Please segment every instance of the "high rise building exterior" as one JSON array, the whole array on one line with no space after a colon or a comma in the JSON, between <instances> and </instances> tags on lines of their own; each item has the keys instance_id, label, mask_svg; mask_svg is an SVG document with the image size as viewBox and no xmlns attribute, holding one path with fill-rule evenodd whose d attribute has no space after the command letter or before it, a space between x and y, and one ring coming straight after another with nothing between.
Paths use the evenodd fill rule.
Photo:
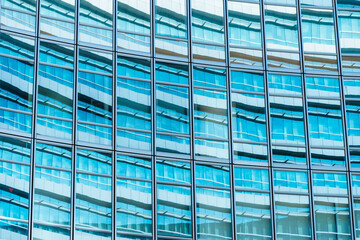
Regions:
<instances>
[{"instance_id":1,"label":"high rise building exterior","mask_svg":"<svg viewBox=\"0 0 360 240\"><path fill-rule=\"evenodd\" d=\"M246 240L360 240L360 0L0 0L0 240L169 240L173 239Z\"/></svg>"}]
</instances>

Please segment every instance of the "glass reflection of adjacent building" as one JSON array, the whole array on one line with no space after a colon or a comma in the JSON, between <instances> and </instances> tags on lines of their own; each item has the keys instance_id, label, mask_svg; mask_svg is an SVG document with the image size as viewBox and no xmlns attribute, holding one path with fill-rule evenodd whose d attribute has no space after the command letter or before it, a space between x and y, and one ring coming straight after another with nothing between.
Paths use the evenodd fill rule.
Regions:
<instances>
[{"instance_id":1,"label":"glass reflection of adjacent building","mask_svg":"<svg viewBox=\"0 0 360 240\"><path fill-rule=\"evenodd\" d=\"M360 2L356 0L170 0L1 0L0 8L0 239L69 240L93 239L100 240L166 240L177 239L262 240L266 239L289 240L360 239Z\"/></svg>"}]
</instances>

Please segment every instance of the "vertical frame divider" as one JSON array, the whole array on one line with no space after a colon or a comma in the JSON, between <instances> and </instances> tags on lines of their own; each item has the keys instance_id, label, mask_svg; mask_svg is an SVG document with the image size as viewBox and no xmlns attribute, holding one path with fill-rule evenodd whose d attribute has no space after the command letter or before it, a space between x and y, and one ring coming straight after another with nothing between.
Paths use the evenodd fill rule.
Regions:
<instances>
[{"instance_id":1,"label":"vertical frame divider","mask_svg":"<svg viewBox=\"0 0 360 240\"><path fill-rule=\"evenodd\" d=\"M276 231L275 210L274 201L273 182L272 159L271 131L270 116L270 108L268 88L268 70L267 61L266 32L265 25L266 27L265 21L266 23L265 16L265 5L264 0L260 0L260 15L262 39L263 64L264 75L263 76L264 82L264 86L265 114L266 118L267 140L268 164L269 182L269 186L270 208L270 213L272 229L271 228L272 239L275 240L276 238Z\"/></svg>"},{"instance_id":2,"label":"vertical frame divider","mask_svg":"<svg viewBox=\"0 0 360 240\"><path fill-rule=\"evenodd\" d=\"M115 240L117 235L116 226L117 202L116 181L117 183L116 175L116 171L117 157L116 150L117 142L116 144L117 128L117 18L118 4L118 0L113 0L113 31L112 38L113 36L112 42L113 46L113 77L112 81L113 83L112 100L113 109L112 113L113 117L112 128L112 199L112 239Z\"/></svg>"},{"instance_id":3,"label":"vertical frame divider","mask_svg":"<svg viewBox=\"0 0 360 240\"><path fill-rule=\"evenodd\" d=\"M196 204L197 204L196 197L196 188L195 167L196 169L195 160L195 145L194 114L194 102L193 95L194 97L193 84L193 71L194 63L193 65L192 42L192 0L187 0L187 28L188 42L189 76L189 117L190 139L190 153L191 175L191 205L192 219L191 223L192 227L192 239L197 240L197 214L196 209L197 211Z\"/></svg>"},{"instance_id":4,"label":"vertical frame divider","mask_svg":"<svg viewBox=\"0 0 360 240\"><path fill-rule=\"evenodd\" d=\"M231 93L230 58L229 35L228 4L228 0L224 0L224 24L225 46L225 51L226 73L226 82L227 84L226 88L227 94L228 116L228 122L229 152L228 156L229 156L230 191L231 201L231 209L232 231L232 239L237 240L236 228L237 224L236 223L236 206L235 193L234 170L233 152L232 121L232 98Z\"/></svg>"},{"instance_id":5,"label":"vertical frame divider","mask_svg":"<svg viewBox=\"0 0 360 240\"><path fill-rule=\"evenodd\" d=\"M76 191L76 161L77 151L76 147L77 137L77 113L78 91L78 63L79 49L78 45L79 39L78 41L79 33L79 16L80 0L75 0L74 29L75 33L74 34L74 52L73 81L73 123L72 127L73 127L72 135L73 145L72 152L72 156L71 189L72 189L71 194L71 226L70 230L71 234L71 240L75 240L75 228L76 220L75 215Z\"/></svg>"},{"instance_id":6,"label":"vertical frame divider","mask_svg":"<svg viewBox=\"0 0 360 240\"><path fill-rule=\"evenodd\" d=\"M151 136L152 170L152 210L153 222L152 220L153 228L153 239L156 240L157 238L157 196L156 173L156 132L156 98L155 94L156 88L155 79L155 36L156 30L155 32L156 17L155 13L156 13L156 0L150 0L151 7L150 11L151 15L151 21L150 25L151 31L151 36L150 43L151 47L150 51L151 57L151 97L152 103L151 108L151 112L152 126L151 124L152 131Z\"/></svg>"},{"instance_id":7,"label":"vertical frame divider","mask_svg":"<svg viewBox=\"0 0 360 240\"><path fill-rule=\"evenodd\" d=\"M30 171L29 180L29 192L28 225L28 239L31 240L33 237L33 225L34 193L34 184L36 149L36 133L37 111L37 105L38 89L37 84L39 64L39 51L40 19L40 12L41 4L40 0L37 0L36 3L35 28L35 35L34 42L35 40L34 53L34 65L33 80L32 93L33 91L32 100L32 117L31 130L32 128L31 137Z\"/></svg>"},{"instance_id":8,"label":"vertical frame divider","mask_svg":"<svg viewBox=\"0 0 360 240\"><path fill-rule=\"evenodd\" d=\"M306 155L307 163L306 161L307 166L308 182L309 190L308 188L309 194L309 204L310 222L312 239L316 240L315 218L314 205L314 199L312 183L311 159L310 148L309 126L308 117L307 105L305 77L305 61L304 46L302 32L302 15L301 0L296 1L298 24L298 31L299 53L300 61L301 77L302 95L303 109L304 123L305 145Z\"/></svg>"}]
</instances>

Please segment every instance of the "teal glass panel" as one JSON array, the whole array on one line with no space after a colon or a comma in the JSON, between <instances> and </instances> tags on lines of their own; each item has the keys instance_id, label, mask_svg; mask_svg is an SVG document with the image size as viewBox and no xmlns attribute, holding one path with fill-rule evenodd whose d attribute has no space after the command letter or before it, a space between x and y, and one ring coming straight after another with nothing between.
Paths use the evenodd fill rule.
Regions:
<instances>
[{"instance_id":1,"label":"teal glass panel","mask_svg":"<svg viewBox=\"0 0 360 240\"><path fill-rule=\"evenodd\" d=\"M240 188L248 190L260 190L269 191L269 174L268 170L261 169L257 169L243 168L235 167L234 170L234 176L235 186L236 188Z\"/></svg>"},{"instance_id":2,"label":"teal glass panel","mask_svg":"<svg viewBox=\"0 0 360 240\"><path fill-rule=\"evenodd\" d=\"M116 199L116 229L117 233L121 232L143 234L152 233L152 190L151 183L147 182L127 180L121 180L117 180L116 190L117 194Z\"/></svg>"},{"instance_id":3,"label":"teal glass panel","mask_svg":"<svg viewBox=\"0 0 360 240\"><path fill-rule=\"evenodd\" d=\"M151 159L149 158L133 156L117 155L117 163L116 167L117 167L116 173L118 177L129 178L134 178L146 180L151 180Z\"/></svg>"},{"instance_id":4,"label":"teal glass panel","mask_svg":"<svg viewBox=\"0 0 360 240\"><path fill-rule=\"evenodd\" d=\"M298 51L298 30L297 15L297 11L295 7L281 7L270 5L265 5L265 26L266 40L267 48L271 49L286 50Z\"/></svg>"},{"instance_id":5,"label":"teal glass panel","mask_svg":"<svg viewBox=\"0 0 360 240\"><path fill-rule=\"evenodd\" d=\"M227 105L227 97L226 92L208 90L194 89L194 102L195 134L196 136L218 138L228 138L228 132Z\"/></svg>"},{"instance_id":6,"label":"teal glass panel","mask_svg":"<svg viewBox=\"0 0 360 240\"><path fill-rule=\"evenodd\" d=\"M314 207L316 224L316 233L317 239L340 239L349 240L351 239L350 226L349 207L347 198L329 197L315 197L314 201L315 205Z\"/></svg>"},{"instance_id":7,"label":"teal glass panel","mask_svg":"<svg viewBox=\"0 0 360 240\"><path fill-rule=\"evenodd\" d=\"M196 205L197 213L197 235L198 239L212 239L216 240L225 239L231 239L232 235L231 226L231 219L230 196L230 192L225 190L219 190L198 188L196 189L197 197L197 201Z\"/></svg>"},{"instance_id":8,"label":"teal glass panel","mask_svg":"<svg viewBox=\"0 0 360 240\"><path fill-rule=\"evenodd\" d=\"M237 239L242 240L252 239L257 240L270 240L272 231L271 224L270 205L270 201L269 194L267 193L245 192L237 191L235 192L236 202L236 225Z\"/></svg>"},{"instance_id":9,"label":"teal glass panel","mask_svg":"<svg viewBox=\"0 0 360 240\"><path fill-rule=\"evenodd\" d=\"M156 121L157 125L157 131L170 132L174 133L189 134L189 92L188 88L157 84L156 89L156 107L157 117Z\"/></svg>"},{"instance_id":10,"label":"teal glass panel","mask_svg":"<svg viewBox=\"0 0 360 240\"><path fill-rule=\"evenodd\" d=\"M158 159L157 162L156 166L157 178L158 181L167 182L172 182L186 184L190 184L191 182L191 167L189 162L172 161L168 160Z\"/></svg>"},{"instance_id":11,"label":"teal glass panel","mask_svg":"<svg viewBox=\"0 0 360 240\"><path fill-rule=\"evenodd\" d=\"M249 94L237 93L232 93L232 101L233 133L233 137L237 140L246 140L260 142L266 142L267 137L266 128L265 107L264 96L262 95Z\"/></svg>"},{"instance_id":12,"label":"teal glass panel","mask_svg":"<svg viewBox=\"0 0 360 240\"><path fill-rule=\"evenodd\" d=\"M307 193L309 192L308 181L308 177L306 172L281 171L274 171L274 191L281 192L290 192L303 193Z\"/></svg>"},{"instance_id":13,"label":"teal glass panel","mask_svg":"<svg viewBox=\"0 0 360 240\"><path fill-rule=\"evenodd\" d=\"M173 63L157 62L156 66L156 70L155 75L156 73L156 81L159 82L165 82L179 84L188 84L189 82L189 74L188 65L185 65Z\"/></svg>"},{"instance_id":14,"label":"teal glass panel","mask_svg":"<svg viewBox=\"0 0 360 240\"><path fill-rule=\"evenodd\" d=\"M155 10L156 14L155 19L156 17L156 25L155 29L156 34L166 36L180 38L187 38L187 15L186 0L174 0L170 1L160 0L156 1Z\"/></svg>"},{"instance_id":15,"label":"teal glass panel","mask_svg":"<svg viewBox=\"0 0 360 240\"><path fill-rule=\"evenodd\" d=\"M190 188L186 187L181 187L159 184L157 186L157 227L159 235L165 235L183 237L191 237L191 193Z\"/></svg>"},{"instance_id":16,"label":"teal glass panel","mask_svg":"<svg viewBox=\"0 0 360 240\"><path fill-rule=\"evenodd\" d=\"M264 83L263 74L259 73L252 73L235 71L231 71L231 84L232 90L236 90L243 91L251 92L264 93Z\"/></svg>"},{"instance_id":17,"label":"teal glass panel","mask_svg":"<svg viewBox=\"0 0 360 240\"><path fill-rule=\"evenodd\" d=\"M193 68L193 84L194 86L203 87L209 87L222 89L226 89L226 70L207 67L203 67L197 66Z\"/></svg>"},{"instance_id":18,"label":"teal glass panel","mask_svg":"<svg viewBox=\"0 0 360 240\"><path fill-rule=\"evenodd\" d=\"M151 82L140 81L128 79L118 78L117 83L117 126L121 127L138 129L147 130L151 129Z\"/></svg>"},{"instance_id":19,"label":"teal glass panel","mask_svg":"<svg viewBox=\"0 0 360 240\"><path fill-rule=\"evenodd\" d=\"M260 7L259 3L250 3L246 2L228 1L228 8L229 34L229 42L231 45L256 48L261 48L261 35L260 12Z\"/></svg>"},{"instance_id":20,"label":"teal glass panel","mask_svg":"<svg viewBox=\"0 0 360 240\"><path fill-rule=\"evenodd\" d=\"M345 174L322 173L313 173L313 190L315 194L337 194L335 195L343 194L347 194L347 179Z\"/></svg>"},{"instance_id":21,"label":"teal glass panel","mask_svg":"<svg viewBox=\"0 0 360 240\"><path fill-rule=\"evenodd\" d=\"M224 44L224 21L223 0L192 0L192 39L193 41L216 44Z\"/></svg>"},{"instance_id":22,"label":"teal glass panel","mask_svg":"<svg viewBox=\"0 0 360 240\"><path fill-rule=\"evenodd\" d=\"M206 186L213 187L225 187L229 188L230 187L230 183L229 166L215 165L204 165L196 164L196 168L195 166L196 171L195 176L196 174L196 185Z\"/></svg>"},{"instance_id":23,"label":"teal glass panel","mask_svg":"<svg viewBox=\"0 0 360 240\"><path fill-rule=\"evenodd\" d=\"M276 225L276 233L277 239L284 240L299 240L312 239L311 232L311 227L309 197L300 195L295 195L275 194L275 203Z\"/></svg>"}]
</instances>

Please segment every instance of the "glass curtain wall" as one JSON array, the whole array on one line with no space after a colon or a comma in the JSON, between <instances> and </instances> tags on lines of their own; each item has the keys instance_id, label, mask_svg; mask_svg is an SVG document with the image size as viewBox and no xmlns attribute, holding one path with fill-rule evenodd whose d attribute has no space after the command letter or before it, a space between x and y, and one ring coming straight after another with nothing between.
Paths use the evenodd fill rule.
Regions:
<instances>
[{"instance_id":1,"label":"glass curtain wall","mask_svg":"<svg viewBox=\"0 0 360 240\"><path fill-rule=\"evenodd\" d=\"M358 0L67 0L1 0L0 8L0 239L39 240L57 239L62 240L191 240L213 239L218 240L297 240L360 239L360 4Z\"/></svg>"}]
</instances>

